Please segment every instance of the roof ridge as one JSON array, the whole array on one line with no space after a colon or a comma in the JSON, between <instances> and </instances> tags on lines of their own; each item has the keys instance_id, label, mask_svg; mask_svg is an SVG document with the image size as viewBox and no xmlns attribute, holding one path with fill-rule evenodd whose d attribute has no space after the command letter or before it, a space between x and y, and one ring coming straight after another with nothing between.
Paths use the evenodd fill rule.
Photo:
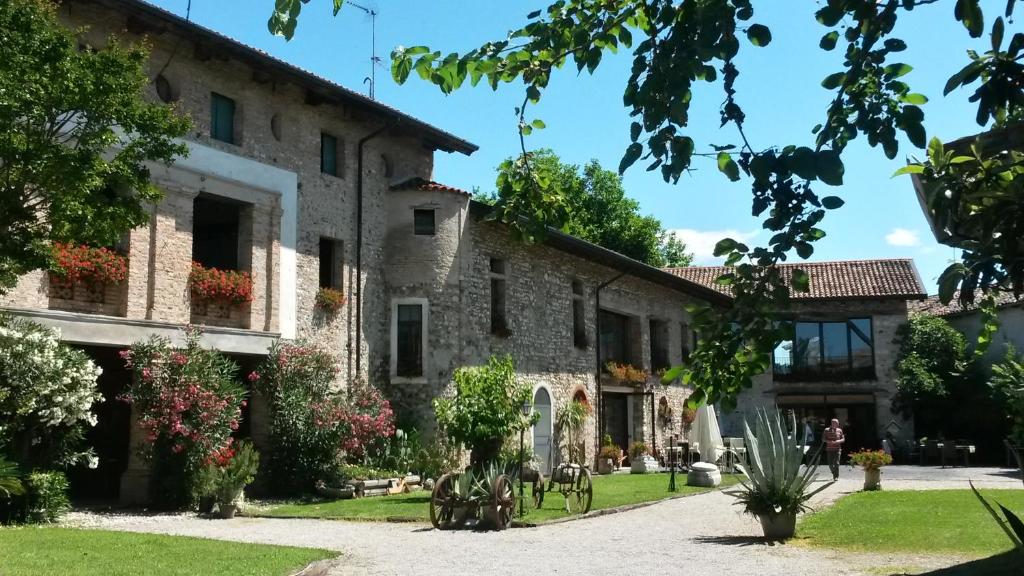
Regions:
<instances>
[{"instance_id":1,"label":"roof ridge","mask_svg":"<svg viewBox=\"0 0 1024 576\"><path fill-rule=\"evenodd\" d=\"M895 262L902 262L913 263L913 258L905 257L894 257L890 258L873 258L851 259L845 259L818 261L800 262L782 262L775 265L780 266L796 266L864 263ZM734 265L717 264L719 265L704 265L677 267L665 267L664 270L697 269L707 269L734 268Z\"/></svg>"}]
</instances>

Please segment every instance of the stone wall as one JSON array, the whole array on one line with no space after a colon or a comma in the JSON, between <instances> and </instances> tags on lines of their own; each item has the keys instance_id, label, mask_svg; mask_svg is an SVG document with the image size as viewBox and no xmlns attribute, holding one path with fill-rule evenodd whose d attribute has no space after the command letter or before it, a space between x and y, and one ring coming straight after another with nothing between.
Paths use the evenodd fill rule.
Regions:
<instances>
[{"instance_id":1,"label":"stone wall","mask_svg":"<svg viewBox=\"0 0 1024 576\"><path fill-rule=\"evenodd\" d=\"M755 378L752 388L739 396L736 409L726 412L719 410L723 436L742 436L743 417L752 415L756 407L773 407L779 394L865 394L874 396L877 437L881 438L888 427L892 427L898 440L911 439L913 435L913 423L892 412L891 403L896 390L895 363L899 348L896 338L896 330L907 321L907 303L903 300L839 300L815 302L794 302L785 315L794 319L813 321L833 321L868 317L872 319L876 378L867 380L779 382L775 380L771 371Z\"/></svg>"},{"instance_id":2,"label":"stone wall","mask_svg":"<svg viewBox=\"0 0 1024 576\"><path fill-rule=\"evenodd\" d=\"M363 326L386 323L388 299L383 290L383 248L388 184L414 176L430 178L434 151L422 138L408 132L389 130L367 144L364 152L363 278L355 278L357 141L386 123L368 111L311 98L304 87L272 80L267 74L244 63L209 51L200 45L165 31L141 30L124 16L93 3L65 2L58 13L69 26L87 28L81 43L102 49L113 32L130 43L146 39L151 47L150 76L162 75L170 86L174 106L193 121L187 139L208 148L296 173L299 187L296 248L297 334L335 352L342 367L338 385L356 376L354 354L363 353L365 374L372 346L359 338L380 337L374 328L359 336L354 328L354 284L364 282ZM165 196L153 209L151 223L131 232L126 317L183 324L191 319L186 285L191 255L192 200L199 192L236 198L245 191L228 192L231 182L212 182L199 173L192 178L179 171L154 167L154 180ZM277 292L281 245L281 207L275 200L258 195L249 212L252 250L242 255L254 275L254 302L245 324L252 330L277 332L280 311ZM349 296L347 306L335 316L328 317L314 307L319 277L319 241L322 236L338 240L342 247L344 290ZM47 309L49 283L43 271L26 275L14 290L0 298L0 307ZM233 98L236 104L234 145L210 138L210 99L213 92ZM338 137L339 161L338 177L320 173L320 143L321 131ZM155 87L149 87L149 98L158 99Z\"/></svg>"},{"instance_id":3,"label":"stone wall","mask_svg":"<svg viewBox=\"0 0 1024 576\"><path fill-rule=\"evenodd\" d=\"M547 387L552 397L553 416L581 390L596 408L595 287L618 275L619 271L544 245L528 245L512 238L508 227L468 215L468 197L452 192L392 191L386 244L388 292L392 298L423 298L429 301L428 348L424 377L411 380L389 378L388 390L400 414L429 430L434 426L431 400L445 392L454 371L461 366L482 365L492 355L512 355L521 379L532 387ZM601 307L634 317L636 364L650 370L649 319L654 318L669 322L669 361L679 363L682 354L680 338L684 336L679 325L689 322L684 307L693 300L685 294L648 281L626 276L601 291ZM506 306L509 334L501 336L490 333L490 258L503 258L506 268ZM572 281L583 283L587 347L576 347L573 334ZM433 237L413 235L412 210L419 207L435 208L437 233ZM635 402L633 437L651 443L650 401ZM679 386L662 387L655 383L655 411L662 395L673 404L676 431L683 402L689 391ZM588 421L585 437L588 459L594 458L596 439L596 415ZM390 374L390 357L374 357L375 371ZM664 443L670 429L655 422L658 446Z\"/></svg>"}]
</instances>

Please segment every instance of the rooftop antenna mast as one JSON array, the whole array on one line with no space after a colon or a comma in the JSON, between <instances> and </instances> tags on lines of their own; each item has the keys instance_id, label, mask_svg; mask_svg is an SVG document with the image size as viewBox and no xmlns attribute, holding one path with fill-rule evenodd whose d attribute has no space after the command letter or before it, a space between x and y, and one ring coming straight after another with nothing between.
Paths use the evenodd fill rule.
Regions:
<instances>
[{"instance_id":1,"label":"rooftop antenna mast","mask_svg":"<svg viewBox=\"0 0 1024 576\"><path fill-rule=\"evenodd\" d=\"M369 97L374 100L375 74L377 66L381 65L381 58L377 56L376 47L375 28L376 18L378 14L377 10L372 7L368 7L349 0L347 4L362 11L370 17L371 23L371 68L371 75L364 79L364 84L369 82Z\"/></svg>"}]
</instances>

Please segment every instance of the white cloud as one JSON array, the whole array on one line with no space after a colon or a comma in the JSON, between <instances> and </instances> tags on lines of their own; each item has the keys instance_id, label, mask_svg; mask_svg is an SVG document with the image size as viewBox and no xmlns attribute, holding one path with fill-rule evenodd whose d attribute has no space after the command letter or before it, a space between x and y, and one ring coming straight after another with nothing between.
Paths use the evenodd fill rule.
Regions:
<instances>
[{"instance_id":1,"label":"white cloud","mask_svg":"<svg viewBox=\"0 0 1024 576\"><path fill-rule=\"evenodd\" d=\"M917 231L901 228L894 228L890 233L885 236L886 241L890 246L908 247L912 247L920 245L920 239Z\"/></svg>"},{"instance_id":2,"label":"white cloud","mask_svg":"<svg viewBox=\"0 0 1024 576\"><path fill-rule=\"evenodd\" d=\"M723 259L714 257L714 248L717 242L728 237L740 242L746 242L758 236L758 231L742 232L734 229L716 230L674 229L668 231L686 244L687 250L695 255L694 264L700 265L721 264Z\"/></svg>"}]
</instances>

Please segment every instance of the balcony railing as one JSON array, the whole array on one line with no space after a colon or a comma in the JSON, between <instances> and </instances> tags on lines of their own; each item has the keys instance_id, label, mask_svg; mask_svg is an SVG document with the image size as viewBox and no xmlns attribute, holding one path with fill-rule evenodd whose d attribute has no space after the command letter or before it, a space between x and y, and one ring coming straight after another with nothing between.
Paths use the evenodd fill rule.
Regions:
<instances>
[{"instance_id":1,"label":"balcony railing","mask_svg":"<svg viewBox=\"0 0 1024 576\"><path fill-rule=\"evenodd\" d=\"M823 358L794 358L790 355L775 355L773 365L773 374L776 381L794 382L813 381L842 381L876 379L876 374L872 356L827 356Z\"/></svg>"}]
</instances>

